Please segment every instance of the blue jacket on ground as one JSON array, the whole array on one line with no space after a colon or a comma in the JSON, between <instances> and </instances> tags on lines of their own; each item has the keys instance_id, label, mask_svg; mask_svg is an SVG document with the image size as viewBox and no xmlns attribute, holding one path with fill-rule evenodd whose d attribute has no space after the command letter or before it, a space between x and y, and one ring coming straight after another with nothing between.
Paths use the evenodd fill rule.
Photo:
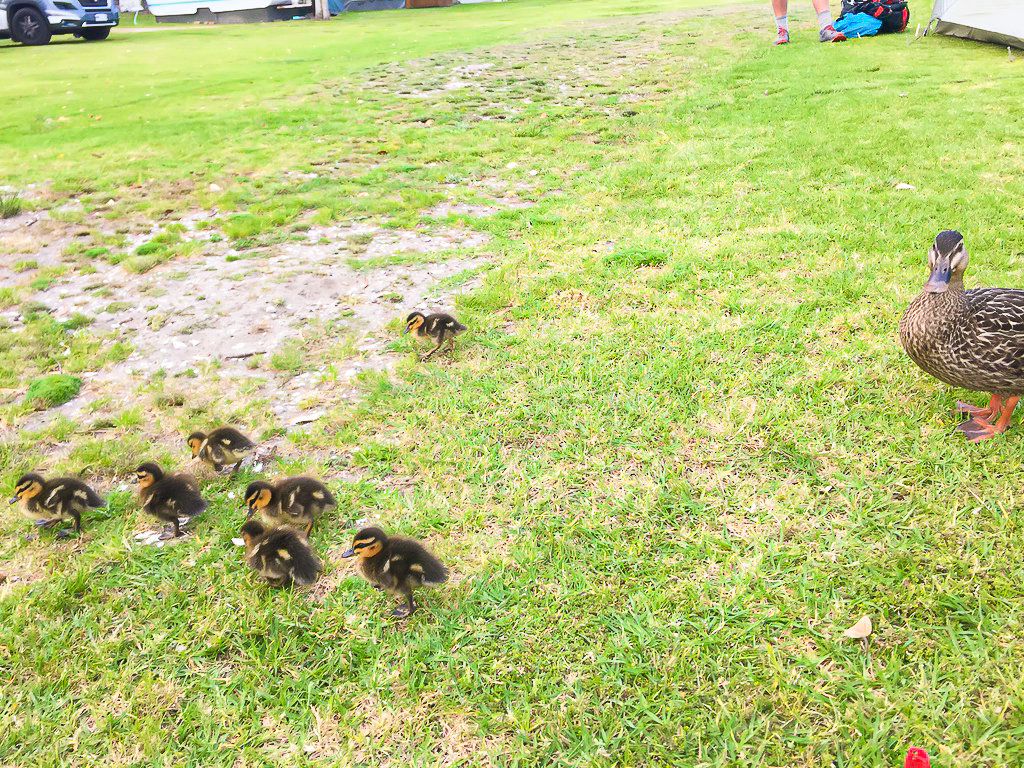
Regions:
<instances>
[{"instance_id":1,"label":"blue jacket on ground","mask_svg":"<svg viewBox=\"0 0 1024 768\"><path fill-rule=\"evenodd\" d=\"M873 36L877 34L882 25L881 21L872 16L862 13L842 15L834 24L834 28L848 38L853 38Z\"/></svg>"}]
</instances>

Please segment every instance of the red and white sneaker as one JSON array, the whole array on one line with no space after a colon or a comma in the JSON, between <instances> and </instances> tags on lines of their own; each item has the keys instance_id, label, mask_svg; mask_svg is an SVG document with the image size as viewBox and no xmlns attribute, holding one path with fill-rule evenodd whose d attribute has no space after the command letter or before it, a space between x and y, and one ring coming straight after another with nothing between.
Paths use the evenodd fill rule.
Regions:
<instances>
[{"instance_id":1,"label":"red and white sneaker","mask_svg":"<svg viewBox=\"0 0 1024 768\"><path fill-rule=\"evenodd\" d=\"M790 41L789 36L789 32L779 26L777 36L774 43L775 45L779 45L788 44Z\"/></svg>"},{"instance_id":2,"label":"red and white sneaker","mask_svg":"<svg viewBox=\"0 0 1024 768\"><path fill-rule=\"evenodd\" d=\"M847 39L843 34L834 29L834 26L830 24L821 30L819 36L820 42L825 43L843 42Z\"/></svg>"}]
</instances>

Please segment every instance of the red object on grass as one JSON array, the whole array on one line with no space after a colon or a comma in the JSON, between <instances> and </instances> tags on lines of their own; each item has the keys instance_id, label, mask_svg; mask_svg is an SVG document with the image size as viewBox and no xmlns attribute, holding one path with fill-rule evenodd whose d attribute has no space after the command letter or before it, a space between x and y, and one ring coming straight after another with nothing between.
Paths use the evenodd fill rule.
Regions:
<instances>
[{"instance_id":1,"label":"red object on grass","mask_svg":"<svg viewBox=\"0 0 1024 768\"><path fill-rule=\"evenodd\" d=\"M908 750L904 765L904 768L932 768L928 754L923 748L913 747Z\"/></svg>"}]
</instances>

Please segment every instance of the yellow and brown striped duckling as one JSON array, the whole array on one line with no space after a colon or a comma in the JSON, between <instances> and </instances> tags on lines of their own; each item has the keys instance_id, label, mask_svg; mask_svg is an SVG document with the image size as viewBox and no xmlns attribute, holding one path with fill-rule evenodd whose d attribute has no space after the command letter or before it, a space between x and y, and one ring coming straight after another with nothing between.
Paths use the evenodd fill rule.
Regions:
<instances>
[{"instance_id":1,"label":"yellow and brown striped duckling","mask_svg":"<svg viewBox=\"0 0 1024 768\"><path fill-rule=\"evenodd\" d=\"M428 352L420 357L421 361L427 360L443 346L447 340L449 347L449 351L453 351L456 337L467 330L467 326L463 325L450 315L442 313L437 313L426 315L415 310L407 316L405 333L412 333L419 338L436 341L436 346Z\"/></svg>"},{"instance_id":2,"label":"yellow and brown striped duckling","mask_svg":"<svg viewBox=\"0 0 1024 768\"><path fill-rule=\"evenodd\" d=\"M181 537L181 521L189 521L205 511L207 503L200 494L198 484L193 477L184 474L166 475L156 463L148 462L137 467L135 472L139 488L138 496L145 512L171 524L160 539Z\"/></svg>"},{"instance_id":3,"label":"yellow and brown striped duckling","mask_svg":"<svg viewBox=\"0 0 1024 768\"><path fill-rule=\"evenodd\" d=\"M448 575L447 569L438 559L416 540L404 537L389 537L379 527L369 527L361 530L355 535L352 549L342 554L346 557L359 556L358 569L363 577L373 585L405 599L405 605L394 610L393 616L400 618L412 615L417 607L413 597L413 589L422 586L436 586L446 582Z\"/></svg>"},{"instance_id":4,"label":"yellow and brown striped duckling","mask_svg":"<svg viewBox=\"0 0 1024 768\"><path fill-rule=\"evenodd\" d=\"M968 265L968 252L962 235L955 231L943 231L938 234L929 252L930 279L916 299L908 306L900 322L900 339L909 356L927 373L951 386L988 393L992 396L986 409L958 402L958 410L971 416L958 427L973 444L1007 431L1018 402L1024 393L1024 291L998 288L964 289L963 277Z\"/></svg>"},{"instance_id":5,"label":"yellow and brown striped duckling","mask_svg":"<svg viewBox=\"0 0 1024 768\"><path fill-rule=\"evenodd\" d=\"M242 462L255 449L255 442L233 427L220 427L207 434L199 431L191 433L186 440L191 450L193 459L198 458L213 467L215 471L220 472L224 466L234 464L233 473L238 470Z\"/></svg>"},{"instance_id":6,"label":"yellow and brown striped duckling","mask_svg":"<svg viewBox=\"0 0 1024 768\"><path fill-rule=\"evenodd\" d=\"M258 514L263 522L269 527L288 526L302 531L308 537L316 518L322 515L327 509L336 506L336 500L323 483L312 478L304 477L292 477L281 480L275 484L264 481L254 481L246 488L244 500L250 515Z\"/></svg>"},{"instance_id":7,"label":"yellow and brown striped duckling","mask_svg":"<svg viewBox=\"0 0 1024 768\"><path fill-rule=\"evenodd\" d=\"M241 527L248 564L273 586L286 586L290 584L308 585L313 583L322 569L305 536L291 528L267 527L259 520L250 520Z\"/></svg>"},{"instance_id":8,"label":"yellow and brown striped duckling","mask_svg":"<svg viewBox=\"0 0 1024 768\"><path fill-rule=\"evenodd\" d=\"M103 507L106 503L91 487L79 480L72 478L57 478L47 481L40 474L29 473L22 476L15 485L14 497L10 499L10 503L18 502L22 514L40 527L50 528L64 521L72 521L75 532L81 533L81 515L89 508ZM62 531L57 534L62 537L68 535Z\"/></svg>"}]
</instances>

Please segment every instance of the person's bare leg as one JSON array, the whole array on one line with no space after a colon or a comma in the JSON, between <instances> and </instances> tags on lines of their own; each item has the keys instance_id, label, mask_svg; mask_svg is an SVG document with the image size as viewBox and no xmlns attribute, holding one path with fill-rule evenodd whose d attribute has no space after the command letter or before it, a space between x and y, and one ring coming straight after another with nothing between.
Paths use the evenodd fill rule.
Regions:
<instances>
[{"instance_id":1,"label":"person's bare leg","mask_svg":"<svg viewBox=\"0 0 1024 768\"><path fill-rule=\"evenodd\" d=\"M772 6L776 21L778 32L774 43L778 45L789 43L788 13L788 0L772 0ZM828 2L828 0L819 0L823 2Z\"/></svg>"},{"instance_id":2,"label":"person's bare leg","mask_svg":"<svg viewBox=\"0 0 1024 768\"><path fill-rule=\"evenodd\" d=\"M819 35L820 42L842 42L847 38L834 29L831 17L830 4L829 0L812 0L812 4L818 17Z\"/></svg>"}]
</instances>

